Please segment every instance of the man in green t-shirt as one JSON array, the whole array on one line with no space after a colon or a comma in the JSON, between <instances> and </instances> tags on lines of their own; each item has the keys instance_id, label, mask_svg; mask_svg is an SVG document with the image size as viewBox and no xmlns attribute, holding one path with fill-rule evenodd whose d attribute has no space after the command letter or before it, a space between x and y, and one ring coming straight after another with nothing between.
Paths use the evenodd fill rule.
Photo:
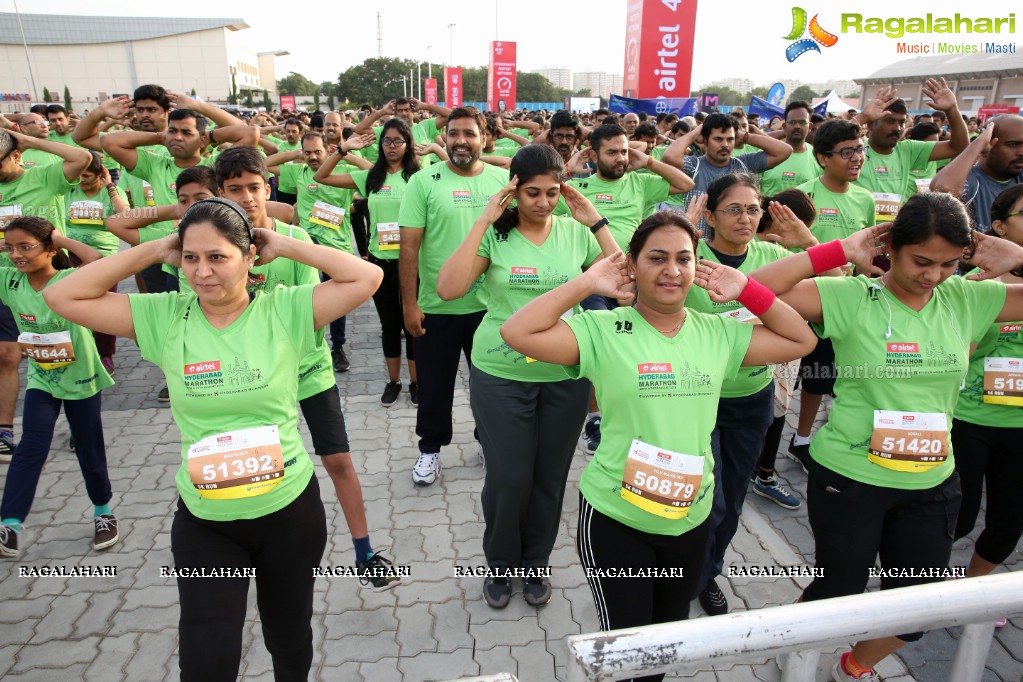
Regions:
<instances>
[{"instance_id":1,"label":"man in green t-shirt","mask_svg":"<svg viewBox=\"0 0 1023 682\"><path fill-rule=\"evenodd\" d=\"M0 131L0 240L6 224L21 216L41 216L63 231L64 227L63 212L65 195L92 161L92 156L87 150L10 131ZM22 355L17 340L19 332L10 309L0 304L0 461L8 461L14 450L13 422L19 387L18 366ZM64 162L25 168L22 162L22 153L28 149L59 156ZM10 265L9 259L3 255L4 264Z\"/></svg>"},{"instance_id":2,"label":"man in green t-shirt","mask_svg":"<svg viewBox=\"0 0 1023 682\"><path fill-rule=\"evenodd\" d=\"M915 184L911 172L915 170L924 170L929 162L954 158L970 144L967 127L958 109L956 97L948 87L943 78L927 80L922 89L923 96L929 100L932 108L945 112L949 120L951 139L944 142L930 142L902 139L908 120L908 112L905 102L895 96L897 91L890 87L881 88L854 120L868 129L868 144L863 169L856 183L872 193L875 201L875 222L886 222L894 220L895 214L913 192L910 187Z\"/></svg>"},{"instance_id":3,"label":"man in green t-shirt","mask_svg":"<svg viewBox=\"0 0 1023 682\"><path fill-rule=\"evenodd\" d=\"M789 103L784 110L784 140L792 149L792 154L782 163L763 172L761 179L761 193L766 196L772 196L784 190L792 188L814 179L821 174L821 169L814 157L814 148L806 142L812 111L811 107L807 102L797 100Z\"/></svg>"},{"instance_id":4,"label":"man in green t-shirt","mask_svg":"<svg viewBox=\"0 0 1023 682\"><path fill-rule=\"evenodd\" d=\"M61 105L57 104L50 104L46 109L46 117L50 128L49 135L49 139L53 141L70 145L74 145L72 138L72 127L68 117L67 109Z\"/></svg>"},{"instance_id":5,"label":"man in green t-shirt","mask_svg":"<svg viewBox=\"0 0 1023 682\"><path fill-rule=\"evenodd\" d=\"M399 214L400 243L399 272L405 327L414 337L419 389L416 432L419 437L420 454L412 473L415 485L431 485L441 474L440 448L451 443L453 398L460 352L470 359L474 334L487 305L480 299L478 281L464 296L452 301L441 301L436 290L439 270L461 243L483 211L491 196L508 184L508 171L480 161L486 130L485 117L476 108L462 107L450 111L444 136L450 159L411 176Z\"/></svg>"}]
</instances>

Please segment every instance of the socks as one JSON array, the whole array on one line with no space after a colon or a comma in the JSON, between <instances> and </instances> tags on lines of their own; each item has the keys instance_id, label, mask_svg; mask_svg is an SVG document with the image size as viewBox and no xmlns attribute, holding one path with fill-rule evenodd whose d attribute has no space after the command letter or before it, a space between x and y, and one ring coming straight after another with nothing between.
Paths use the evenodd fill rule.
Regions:
<instances>
[{"instance_id":1,"label":"socks","mask_svg":"<svg viewBox=\"0 0 1023 682\"><path fill-rule=\"evenodd\" d=\"M371 545L369 536L359 538L353 538L353 543L357 559L357 563L361 563L374 554Z\"/></svg>"},{"instance_id":2,"label":"socks","mask_svg":"<svg viewBox=\"0 0 1023 682\"><path fill-rule=\"evenodd\" d=\"M855 659L852 650L847 655L842 658L842 666L845 671L854 678L858 678L864 675L872 672L872 669L863 667L858 664Z\"/></svg>"},{"instance_id":3,"label":"socks","mask_svg":"<svg viewBox=\"0 0 1023 682\"><path fill-rule=\"evenodd\" d=\"M797 434L794 434L792 444L795 446L805 445L809 444L811 439L810 436L801 436Z\"/></svg>"},{"instance_id":4,"label":"socks","mask_svg":"<svg viewBox=\"0 0 1023 682\"><path fill-rule=\"evenodd\" d=\"M2 525L8 527L17 534L19 534L23 531L22 521L18 519L10 518L8 519L3 519Z\"/></svg>"},{"instance_id":5,"label":"socks","mask_svg":"<svg viewBox=\"0 0 1023 682\"><path fill-rule=\"evenodd\" d=\"M111 509L109 504L105 505L94 505L94 517L98 517L104 515L112 515Z\"/></svg>"}]
</instances>

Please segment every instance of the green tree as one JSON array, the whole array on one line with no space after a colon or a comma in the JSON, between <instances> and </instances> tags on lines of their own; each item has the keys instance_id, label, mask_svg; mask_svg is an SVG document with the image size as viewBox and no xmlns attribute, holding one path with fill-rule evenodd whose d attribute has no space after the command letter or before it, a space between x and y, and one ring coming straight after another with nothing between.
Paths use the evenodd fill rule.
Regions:
<instances>
[{"instance_id":1,"label":"green tree","mask_svg":"<svg viewBox=\"0 0 1023 682\"><path fill-rule=\"evenodd\" d=\"M320 110L320 99L321 95L318 89L314 93L313 98L314 96L314 110Z\"/></svg>"},{"instance_id":2,"label":"green tree","mask_svg":"<svg viewBox=\"0 0 1023 682\"><path fill-rule=\"evenodd\" d=\"M733 106L747 106L749 101L749 95L742 95L738 92L730 88L724 86L711 84L702 87L689 95L692 97L700 97L704 94L717 94L719 99L718 109L722 111L730 111Z\"/></svg>"},{"instance_id":3,"label":"green tree","mask_svg":"<svg viewBox=\"0 0 1023 682\"><path fill-rule=\"evenodd\" d=\"M346 98L350 101L366 101L378 107L394 98L403 96L403 75L406 79L410 71L414 73L417 65L415 61L390 58L368 58L361 64L353 66L339 74L334 94L342 99Z\"/></svg>"},{"instance_id":4,"label":"green tree","mask_svg":"<svg viewBox=\"0 0 1023 682\"><path fill-rule=\"evenodd\" d=\"M47 103L51 102L52 98L51 94L47 87L44 86L43 93L43 99L45 103Z\"/></svg>"},{"instance_id":5,"label":"green tree","mask_svg":"<svg viewBox=\"0 0 1023 682\"><path fill-rule=\"evenodd\" d=\"M68 111L72 111L71 101L71 97L68 86L66 84L63 92L64 106Z\"/></svg>"},{"instance_id":6,"label":"green tree","mask_svg":"<svg viewBox=\"0 0 1023 682\"><path fill-rule=\"evenodd\" d=\"M808 102L810 102L819 95L808 85L801 85L794 89L788 96L787 101L791 101L802 100Z\"/></svg>"},{"instance_id":7,"label":"green tree","mask_svg":"<svg viewBox=\"0 0 1023 682\"><path fill-rule=\"evenodd\" d=\"M313 96L318 90L318 86L303 75L296 72L290 72L287 76L277 81L277 90L282 94L301 96Z\"/></svg>"},{"instance_id":8,"label":"green tree","mask_svg":"<svg viewBox=\"0 0 1023 682\"><path fill-rule=\"evenodd\" d=\"M273 108L273 104L270 98L268 90L263 91L262 105L267 112L270 112Z\"/></svg>"},{"instance_id":9,"label":"green tree","mask_svg":"<svg viewBox=\"0 0 1023 682\"><path fill-rule=\"evenodd\" d=\"M194 98L195 96L196 98L196 89L193 87L190 92L190 96Z\"/></svg>"},{"instance_id":10,"label":"green tree","mask_svg":"<svg viewBox=\"0 0 1023 682\"><path fill-rule=\"evenodd\" d=\"M254 107L253 93L251 88L245 90L245 106L250 108Z\"/></svg>"},{"instance_id":11,"label":"green tree","mask_svg":"<svg viewBox=\"0 0 1023 682\"><path fill-rule=\"evenodd\" d=\"M767 99L769 91L769 87L756 87L751 90L750 95L758 97L762 99Z\"/></svg>"},{"instance_id":12,"label":"green tree","mask_svg":"<svg viewBox=\"0 0 1023 682\"><path fill-rule=\"evenodd\" d=\"M329 111L336 111L335 102L335 97L333 93L330 93L327 98L327 107Z\"/></svg>"},{"instance_id":13,"label":"green tree","mask_svg":"<svg viewBox=\"0 0 1023 682\"><path fill-rule=\"evenodd\" d=\"M232 105L238 105L238 92L235 74L232 74L231 81L231 88L228 97L228 103Z\"/></svg>"}]
</instances>

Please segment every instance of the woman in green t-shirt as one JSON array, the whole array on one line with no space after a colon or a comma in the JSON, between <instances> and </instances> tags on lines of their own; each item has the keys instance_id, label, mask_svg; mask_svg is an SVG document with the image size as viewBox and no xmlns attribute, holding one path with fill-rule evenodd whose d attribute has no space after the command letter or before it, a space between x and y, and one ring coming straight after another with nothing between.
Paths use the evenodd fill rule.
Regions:
<instances>
[{"instance_id":1,"label":"woman in green t-shirt","mask_svg":"<svg viewBox=\"0 0 1023 682\"><path fill-rule=\"evenodd\" d=\"M582 474L577 547L594 596L602 630L686 619L705 558L714 485L711 438L722 382L736 376L741 367L788 361L808 353L815 341L813 333L790 308L752 279L726 266L706 261L695 264L699 239L694 227L679 211L656 212L640 224L630 242L628 259L618 253L597 263L580 276L529 302L504 323L500 333L511 348L535 360L566 366L569 376L581 376L591 380L603 413L601 444ZM764 323L756 326L686 309L682 306L694 282L707 290L713 302L737 300ZM608 311L588 311L562 320L562 314L592 293L630 301L635 295L635 304Z\"/></svg>"},{"instance_id":2,"label":"woman in green t-shirt","mask_svg":"<svg viewBox=\"0 0 1023 682\"><path fill-rule=\"evenodd\" d=\"M985 525L976 542L974 552L965 573L969 577L988 575L1012 554L1023 532L1023 459L1020 455L1020 443L1023 439L1023 345L1023 321L1015 320L990 326L972 354L965 386L959 394L952 431L952 444L956 455L955 464L961 480L963 497L955 532L955 540L964 537L974 530L985 486L987 491ZM1023 246L1023 184L1016 184L1001 192L991 206L992 234ZM1004 283L1021 284L1023 279L1013 274L1005 274L1000 278Z\"/></svg>"},{"instance_id":3,"label":"woman in green t-shirt","mask_svg":"<svg viewBox=\"0 0 1023 682\"><path fill-rule=\"evenodd\" d=\"M57 313L98 330L136 340L144 358L162 367L169 387L172 414L182 436L181 463L175 478L180 497L171 533L181 613L179 632L182 680L235 680L238 674L249 579L254 575L264 638L278 679L307 679L313 656L311 624L314 568L320 564L326 540L325 518L312 463L298 432L296 408L300 362L317 347L319 329L367 300L380 282L380 269L343 251L302 242L268 229L252 229L245 212L235 203L217 198L197 202L182 216L177 233L138 246L83 268L44 295ZM253 263L267 264L279 257L306 264L329 275L325 283L280 288L250 296L246 288ZM109 285L160 261L182 268L192 291L128 296L108 292Z\"/></svg>"},{"instance_id":4,"label":"woman in green t-shirt","mask_svg":"<svg viewBox=\"0 0 1023 682\"><path fill-rule=\"evenodd\" d=\"M553 592L547 572L559 526L567 477L586 410L589 383L569 378L562 367L541 362L512 351L499 335L500 326L515 310L585 270L598 258L618 252L607 222L578 190L563 184L565 168L561 156L549 145L529 145L519 150L510 162L510 184L494 195L462 243L443 265L438 275L437 294L445 301L463 297L478 280L482 282L489 308L473 336L470 382L470 401L485 459L485 481L481 498L486 526L482 543L489 567L496 573L485 578L482 595L491 607L504 608L513 592L510 574L526 568L523 594L529 605L548 603ZM552 212L563 195L572 211L572 217L554 217ZM562 312L569 317L574 307Z\"/></svg>"},{"instance_id":5,"label":"woman in green t-shirt","mask_svg":"<svg viewBox=\"0 0 1023 682\"><path fill-rule=\"evenodd\" d=\"M18 538L32 504L39 478L50 450L55 423L63 406L76 443L75 452L80 464L88 495L94 506L95 549L105 549L116 543L119 537L117 521L109 506L112 494L107 467L101 417L101 391L114 383L101 364L92 336L89 331L61 317L48 307L41 293L43 289L71 274L71 264L62 249L66 249L84 263L91 263L102 256L89 246L62 236L48 220L34 216L24 216L11 221L6 227L4 251L8 254L14 267L0 268L0 301L12 310L20 333L18 340L23 356L30 358L24 405L23 434L8 469L0 511L0 556L19 557Z\"/></svg>"},{"instance_id":6,"label":"woman in green t-shirt","mask_svg":"<svg viewBox=\"0 0 1023 682\"><path fill-rule=\"evenodd\" d=\"M1023 319L1023 286L990 281L975 282L952 276L972 243L977 247L972 261L993 277L1023 263L1023 248L1004 240L971 235L969 216L960 201L942 192L911 196L888 227L878 225L764 266L754 273L816 327L822 338L832 338L836 359L836 398L827 423L811 441L807 505L815 542L816 565L822 572L802 593L805 601L862 593L879 556L882 570L881 589L939 581L947 577L954 523L961 500L959 478L955 473L949 434L959 389L967 373L969 345L981 339L993 322ZM868 677L878 662L922 633L860 641L835 664L833 679L843 681ZM848 262L881 277L807 277ZM886 274L872 264L873 258L887 250L892 266Z\"/></svg>"},{"instance_id":7,"label":"woman in green t-shirt","mask_svg":"<svg viewBox=\"0 0 1023 682\"><path fill-rule=\"evenodd\" d=\"M408 180L421 168L409 126L400 118L391 118L384 125L379 138L377 159L371 169L334 174L337 163L344 158L338 152L328 156L314 176L314 181L324 185L355 190L368 199L369 223L369 261L383 269L384 278L373 299L381 324L383 350L388 378L380 403L388 408L394 405L400 392L401 339L404 335L409 378L409 397L413 405L418 405L418 390L413 337L405 328L398 272L400 241L398 214Z\"/></svg>"}]
</instances>

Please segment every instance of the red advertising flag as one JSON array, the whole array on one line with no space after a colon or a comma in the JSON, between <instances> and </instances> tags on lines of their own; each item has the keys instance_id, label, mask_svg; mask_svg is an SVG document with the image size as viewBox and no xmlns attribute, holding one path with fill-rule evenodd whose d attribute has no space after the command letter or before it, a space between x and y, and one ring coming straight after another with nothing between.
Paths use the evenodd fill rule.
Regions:
<instances>
[{"instance_id":1,"label":"red advertising flag","mask_svg":"<svg viewBox=\"0 0 1023 682\"><path fill-rule=\"evenodd\" d=\"M623 86L624 96L645 99L661 97L665 98L688 97L690 93L697 0L630 0L628 5Z\"/></svg>"},{"instance_id":2,"label":"red advertising flag","mask_svg":"<svg viewBox=\"0 0 1023 682\"><path fill-rule=\"evenodd\" d=\"M504 111L516 108L517 65L516 60L516 43L504 41L491 41L490 62L488 75L487 108L491 111Z\"/></svg>"},{"instance_id":3,"label":"red advertising flag","mask_svg":"<svg viewBox=\"0 0 1023 682\"><path fill-rule=\"evenodd\" d=\"M289 110L294 111L296 106L295 97L294 95L280 95L280 106L281 110Z\"/></svg>"},{"instance_id":4,"label":"red advertising flag","mask_svg":"<svg viewBox=\"0 0 1023 682\"><path fill-rule=\"evenodd\" d=\"M462 71L461 67L445 67L444 71L445 91L446 100L444 105L448 108L453 108L462 106L463 100L463 92Z\"/></svg>"},{"instance_id":5,"label":"red advertising flag","mask_svg":"<svg viewBox=\"0 0 1023 682\"><path fill-rule=\"evenodd\" d=\"M438 90L437 79L433 78L424 79L424 96L426 104L437 104L438 100Z\"/></svg>"}]
</instances>

